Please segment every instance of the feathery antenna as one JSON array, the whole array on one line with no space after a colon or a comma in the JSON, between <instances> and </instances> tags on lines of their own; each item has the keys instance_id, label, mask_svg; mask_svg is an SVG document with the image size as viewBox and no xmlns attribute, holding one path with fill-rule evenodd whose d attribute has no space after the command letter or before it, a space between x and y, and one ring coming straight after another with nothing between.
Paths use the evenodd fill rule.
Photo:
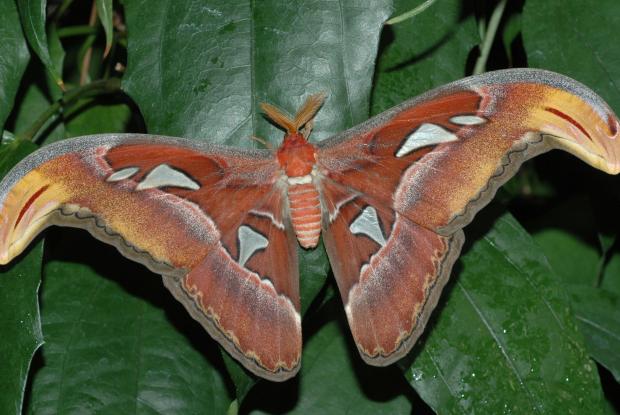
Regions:
<instances>
[{"instance_id":1,"label":"feathery antenna","mask_svg":"<svg viewBox=\"0 0 620 415\"><path fill-rule=\"evenodd\" d=\"M293 119L290 118L284 111L273 105L266 103L261 103L260 106L266 116L279 126L285 129L289 134L296 133L306 124L310 122L322 105L327 95L323 93L314 94L308 97Z\"/></svg>"}]
</instances>

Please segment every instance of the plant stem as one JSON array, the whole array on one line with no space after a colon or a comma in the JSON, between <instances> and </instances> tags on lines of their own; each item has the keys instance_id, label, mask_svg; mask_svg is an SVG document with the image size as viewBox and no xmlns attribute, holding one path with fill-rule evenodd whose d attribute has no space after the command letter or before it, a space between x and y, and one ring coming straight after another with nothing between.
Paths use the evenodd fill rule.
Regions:
<instances>
[{"instance_id":1,"label":"plant stem","mask_svg":"<svg viewBox=\"0 0 620 415\"><path fill-rule=\"evenodd\" d=\"M480 55L477 60L473 72L474 75L482 73L486 70L486 66L488 58L496 33L504 11L507 1L508 0L500 0L497 4L492 14L488 24L480 50Z\"/></svg>"},{"instance_id":2,"label":"plant stem","mask_svg":"<svg viewBox=\"0 0 620 415\"><path fill-rule=\"evenodd\" d=\"M427 0L415 8L405 13L390 19L385 22L386 25L391 25L402 22L415 16L421 13L433 4L437 0Z\"/></svg>"},{"instance_id":3,"label":"plant stem","mask_svg":"<svg viewBox=\"0 0 620 415\"><path fill-rule=\"evenodd\" d=\"M86 38L82 47L84 51L83 57L81 62L80 75L80 85L84 85L88 82L89 78L90 65L92 56L93 49L92 46L96 38L96 34L91 34ZM95 27L97 20L97 15L96 0L93 0L91 7L91 13L89 19L89 26Z\"/></svg>"},{"instance_id":4,"label":"plant stem","mask_svg":"<svg viewBox=\"0 0 620 415\"><path fill-rule=\"evenodd\" d=\"M95 81L83 86L72 89L66 92L63 97L55 102L39 116L29 129L18 135L18 138L31 141L34 141L34 138L39 131L49 120L62 110L62 108L80 99L101 95L113 93L120 91L120 78L111 78L109 79Z\"/></svg>"},{"instance_id":5,"label":"plant stem","mask_svg":"<svg viewBox=\"0 0 620 415\"><path fill-rule=\"evenodd\" d=\"M77 25L75 26L70 26L58 29L58 37L63 38L77 36L89 35L97 33L97 28L92 26L84 25Z\"/></svg>"}]
</instances>

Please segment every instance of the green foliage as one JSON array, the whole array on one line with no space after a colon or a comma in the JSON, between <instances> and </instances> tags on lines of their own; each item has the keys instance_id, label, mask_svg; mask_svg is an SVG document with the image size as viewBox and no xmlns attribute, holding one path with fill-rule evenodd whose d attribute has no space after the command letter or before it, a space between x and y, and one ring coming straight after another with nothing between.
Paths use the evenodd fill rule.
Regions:
<instances>
[{"instance_id":1,"label":"green foliage","mask_svg":"<svg viewBox=\"0 0 620 415\"><path fill-rule=\"evenodd\" d=\"M438 314L436 323L406 375L425 401L439 413L568 413L583 414L586 410L601 411L601 394L596 367L589 358L561 283L531 237L510 215L506 214L496 219L487 208L470 231L483 231L462 258L460 275L446 294L446 305Z\"/></svg>"},{"instance_id":2,"label":"green foliage","mask_svg":"<svg viewBox=\"0 0 620 415\"><path fill-rule=\"evenodd\" d=\"M21 29L18 12L14 2L10 1L0 3L0 39L3 39L0 43L0 124L3 124L10 113L14 99L20 84L20 80L30 57L28 51L26 42Z\"/></svg>"},{"instance_id":3,"label":"green foliage","mask_svg":"<svg viewBox=\"0 0 620 415\"><path fill-rule=\"evenodd\" d=\"M305 343L300 376L281 385L255 379L231 360L168 293L157 276L79 231L60 229L46 232L44 256L41 241L0 272L0 413L101 413L386 413L608 413L620 408L613 396L620 388L620 250L614 239L620 195L618 181L561 154L543 156L513 180L497 205L482 212L465 233L469 241L423 337L409 356L389 368L373 368L363 364L351 339L323 247L301 254L301 285ZM46 1L12 0L0 2L0 119L4 129L0 151L0 169L3 174L37 144L85 134L131 131L181 136L237 146L258 146L252 135L277 143L283 134L263 118L257 105L264 100L293 112L308 94L326 90L329 99L317 118L312 139L324 139L425 90L472 73L496 2L489 0L438 0L412 18L384 28L383 21L418 7L422 0L319 1L178 0L64 1L45 8ZM561 71L591 86L620 113L619 3L614 0L587 2L576 0L522 0L508 3L492 45L489 60L477 63L489 69L526 65ZM57 86L64 79L65 93ZM114 89L121 77L122 90Z\"/></svg>"},{"instance_id":4,"label":"green foliage","mask_svg":"<svg viewBox=\"0 0 620 415\"><path fill-rule=\"evenodd\" d=\"M225 375L218 360L218 349L200 327L187 317L184 309L173 302L158 277L131 262L119 257L114 249L100 245L83 232L63 231L48 232L50 260L45 263L43 286L43 332L46 340L42 355L45 364L37 371L33 379L29 412L34 414L89 413L184 413L224 413L230 404ZM67 246L81 246L79 253L73 253Z\"/></svg>"},{"instance_id":5,"label":"green foliage","mask_svg":"<svg viewBox=\"0 0 620 415\"><path fill-rule=\"evenodd\" d=\"M0 268L0 331L2 338L8 340L0 342L0 354L2 361L0 368L0 388L3 392L0 396L0 409L6 413L21 413L24 395L30 364L35 352L43 342L43 337L37 295L39 290L42 258L42 243L38 243L29 249L19 262ZM29 142L23 142L6 139L0 144L0 174L4 175L22 158L34 150L36 146Z\"/></svg>"}]
</instances>

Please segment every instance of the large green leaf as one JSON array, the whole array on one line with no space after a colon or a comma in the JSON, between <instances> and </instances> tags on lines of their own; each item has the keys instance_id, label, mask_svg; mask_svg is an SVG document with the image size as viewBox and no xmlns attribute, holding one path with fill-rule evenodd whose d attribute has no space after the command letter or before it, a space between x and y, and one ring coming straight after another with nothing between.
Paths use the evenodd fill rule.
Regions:
<instances>
[{"instance_id":1,"label":"large green leaf","mask_svg":"<svg viewBox=\"0 0 620 415\"><path fill-rule=\"evenodd\" d=\"M0 131L12 108L13 100L18 89L19 83L30 57L27 46L19 21L19 16L14 1L2 1L0 7L0 44Z\"/></svg>"},{"instance_id":2,"label":"large green leaf","mask_svg":"<svg viewBox=\"0 0 620 415\"><path fill-rule=\"evenodd\" d=\"M372 113L378 113L430 89L460 78L466 75L465 70L466 62L471 50L480 40L473 15L465 9L466 3L459 0L438 0L425 11L411 19L386 28L383 34L382 43L387 45L379 57L372 104ZM393 15L398 15L411 9L421 2L408 0L399 0L395 2L396 9Z\"/></svg>"},{"instance_id":3,"label":"large green leaf","mask_svg":"<svg viewBox=\"0 0 620 415\"><path fill-rule=\"evenodd\" d=\"M35 352L43 342L37 295L40 281L42 253L42 243L37 243L12 264L0 267L0 330L3 337L0 348L0 413L7 414L21 414L28 373L32 358ZM0 143L0 178L4 176L12 166L37 147L32 142L16 141Z\"/></svg>"},{"instance_id":4,"label":"large green leaf","mask_svg":"<svg viewBox=\"0 0 620 415\"><path fill-rule=\"evenodd\" d=\"M389 0L322 3L319 8L314 1L290 2L272 0L256 3L246 0L211 2L207 8L202 1L150 1L126 0L126 9L129 28L129 62L123 87L140 106L150 132L168 134L248 146L256 143L250 140L251 135L258 135L276 142L281 139L282 134L263 119L257 104L264 100L294 112L308 94L324 91L329 92L328 100L316 119L314 139L325 138L367 118L370 88L379 33L382 23L388 14ZM148 17L143 13L145 6L150 10Z\"/></svg>"},{"instance_id":5,"label":"large green leaf","mask_svg":"<svg viewBox=\"0 0 620 415\"><path fill-rule=\"evenodd\" d=\"M528 0L525 4L522 19L523 40L530 66L544 68L560 72L580 80L600 94L616 111L620 111L620 50L617 46L620 42L620 2L613 0L602 0L594 2L585 2L581 0Z\"/></svg>"},{"instance_id":6,"label":"large green leaf","mask_svg":"<svg viewBox=\"0 0 620 415\"><path fill-rule=\"evenodd\" d=\"M407 369L407 377L426 402L440 413L553 413L576 414L602 412L601 393L596 368L590 360L570 309L568 300L560 282L531 238L510 215L503 215L481 238L472 235L475 241L462 258L457 278L448 290L444 307L439 312L428 336L415 354L415 360ZM489 226L478 219L478 227Z\"/></svg>"}]
</instances>

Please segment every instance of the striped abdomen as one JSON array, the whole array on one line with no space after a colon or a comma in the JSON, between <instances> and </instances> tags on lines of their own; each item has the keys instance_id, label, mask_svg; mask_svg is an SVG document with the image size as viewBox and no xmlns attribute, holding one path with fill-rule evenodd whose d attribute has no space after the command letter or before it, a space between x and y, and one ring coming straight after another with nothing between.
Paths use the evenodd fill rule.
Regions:
<instances>
[{"instance_id":1,"label":"striped abdomen","mask_svg":"<svg viewBox=\"0 0 620 415\"><path fill-rule=\"evenodd\" d=\"M311 181L301 180L294 180L299 178L289 178L288 195L292 224L297 238L301 246L305 248L310 248L314 247L318 244L321 228L321 210L319 194L315 186Z\"/></svg>"}]
</instances>

